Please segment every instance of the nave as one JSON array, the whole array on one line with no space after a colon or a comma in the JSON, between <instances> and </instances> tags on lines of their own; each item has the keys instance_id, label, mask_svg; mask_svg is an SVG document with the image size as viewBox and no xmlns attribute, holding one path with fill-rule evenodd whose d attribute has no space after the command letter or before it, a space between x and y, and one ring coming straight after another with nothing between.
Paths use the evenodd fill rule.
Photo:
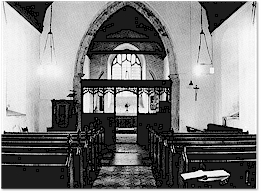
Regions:
<instances>
[{"instance_id":1,"label":"nave","mask_svg":"<svg viewBox=\"0 0 261 193\"><path fill-rule=\"evenodd\" d=\"M156 184L155 180L153 176L151 164L148 153L145 149L140 146L136 144L135 134L116 134L116 147L114 155L108 156L104 156L104 158L110 157L111 159L104 160L103 165L96 180L94 181L93 188L96 189L141 189L139 188L147 189L156 188Z\"/></svg>"},{"instance_id":2,"label":"nave","mask_svg":"<svg viewBox=\"0 0 261 193\"><path fill-rule=\"evenodd\" d=\"M54 1L46 6L39 24L26 12L31 12L27 4L4 2L2 7L3 17L3 59L2 142L2 188L45 188L62 189L73 188L77 189L106 188L250 188L256 188L256 146L257 120L256 57L257 25L256 2L247 2L242 5L220 25L216 26L215 31L209 29L211 21L208 17L210 12L205 3L194 1L168 1L164 2L150 1L117 1L113 2L97 1L70 2ZM135 143L124 141L122 136L116 136L118 127L129 128L134 127L137 134ZM228 8L228 3L222 2L221 12Z\"/></svg>"}]
</instances>

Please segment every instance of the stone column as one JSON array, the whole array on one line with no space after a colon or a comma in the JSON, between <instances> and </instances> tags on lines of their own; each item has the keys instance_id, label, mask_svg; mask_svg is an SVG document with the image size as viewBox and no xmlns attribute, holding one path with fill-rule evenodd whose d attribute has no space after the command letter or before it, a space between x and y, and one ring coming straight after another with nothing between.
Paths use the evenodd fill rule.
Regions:
<instances>
[{"instance_id":1,"label":"stone column","mask_svg":"<svg viewBox=\"0 0 261 193\"><path fill-rule=\"evenodd\" d=\"M179 101L180 97L180 82L178 74L170 74L169 77L172 82L171 91L171 128L172 128L174 132L179 132L179 109L180 105Z\"/></svg>"},{"instance_id":2,"label":"stone column","mask_svg":"<svg viewBox=\"0 0 261 193\"><path fill-rule=\"evenodd\" d=\"M81 79L81 76L79 75L74 77L75 80L74 81L75 85L74 83L74 89L76 92L76 96L75 94L74 101L76 106L75 109L76 107L77 117L77 130L81 129L81 120L82 104L82 98L81 81L80 83Z\"/></svg>"}]
</instances>

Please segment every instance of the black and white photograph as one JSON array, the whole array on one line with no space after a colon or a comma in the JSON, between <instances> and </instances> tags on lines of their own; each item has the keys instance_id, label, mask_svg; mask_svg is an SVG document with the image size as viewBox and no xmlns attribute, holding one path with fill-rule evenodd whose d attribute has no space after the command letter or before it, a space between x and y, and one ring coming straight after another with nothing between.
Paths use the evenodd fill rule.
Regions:
<instances>
[{"instance_id":1,"label":"black and white photograph","mask_svg":"<svg viewBox=\"0 0 261 193\"><path fill-rule=\"evenodd\" d=\"M159 189L164 190L237 189L254 190L258 189L257 144L258 116L258 1L1 1L1 171L1 190L46 189Z\"/></svg>"}]
</instances>

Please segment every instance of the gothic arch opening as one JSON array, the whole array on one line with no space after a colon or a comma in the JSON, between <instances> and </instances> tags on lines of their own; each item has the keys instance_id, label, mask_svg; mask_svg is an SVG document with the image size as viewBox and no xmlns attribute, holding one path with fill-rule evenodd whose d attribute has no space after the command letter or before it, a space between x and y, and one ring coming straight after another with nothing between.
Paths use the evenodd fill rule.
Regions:
<instances>
[{"instance_id":1,"label":"gothic arch opening","mask_svg":"<svg viewBox=\"0 0 261 193\"><path fill-rule=\"evenodd\" d=\"M112 66L114 61L118 54L110 54L107 61L107 79L112 79ZM142 72L141 77L142 75L142 80L145 80L146 78L146 62L145 58L143 54L135 54L139 63L141 64ZM135 46L129 43L123 43L116 47L114 50L122 50L128 52L128 50L132 50L139 51L139 49Z\"/></svg>"},{"instance_id":2,"label":"gothic arch opening","mask_svg":"<svg viewBox=\"0 0 261 193\"><path fill-rule=\"evenodd\" d=\"M150 47L155 54L156 50L158 54L165 62L165 58L168 61L169 71L170 76L169 76L173 83L172 96L172 126L174 130L178 130L179 120L179 80L177 66L171 38L166 28L163 24L159 17L156 13L147 3L141 2L109 2L106 6L97 16L90 25L87 31L84 35L81 41L80 46L77 53L74 72L73 89L76 93L74 99L76 102L76 108L79 115L78 118L78 127L81 128L81 102L82 98L81 89L81 79L84 75L83 72L83 68L85 60L85 56L91 57L95 54L101 50L105 53L112 50L119 45L112 44L105 46L94 41L93 40L97 39L100 34L105 33L107 38L115 39L119 33L115 32L110 34L106 34L107 30L112 26L104 26L104 23L116 14L120 12L121 10L125 11L130 9L134 10L145 18L149 22L148 26L144 25L137 26L147 32L143 33L136 33L137 31L132 32L131 30L121 29L117 32L128 36L131 35L133 39L138 38L149 39L153 35L159 37L155 44ZM151 50L142 49L144 53L149 53ZM125 39L123 37L123 42L126 42L126 36ZM134 40L133 45L137 46ZM103 76L107 76L105 72Z\"/></svg>"}]
</instances>

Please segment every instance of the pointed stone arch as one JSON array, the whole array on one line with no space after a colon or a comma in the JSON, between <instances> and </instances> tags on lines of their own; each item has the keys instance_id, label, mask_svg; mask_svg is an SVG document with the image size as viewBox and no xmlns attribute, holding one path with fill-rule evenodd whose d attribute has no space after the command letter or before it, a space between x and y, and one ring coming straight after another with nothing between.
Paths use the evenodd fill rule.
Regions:
<instances>
[{"instance_id":1,"label":"pointed stone arch","mask_svg":"<svg viewBox=\"0 0 261 193\"><path fill-rule=\"evenodd\" d=\"M83 75L83 68L85 59L85 55L87 54L89 47L96 33L100 27L111 15L115 13L119 10L126 6L130 6L136 10L144 16L154 27L158 33L162 41L168 58L169 64L170 79L171 79L173 83L172 94L172 107L171 111L172 115L172 128L175 130L179 130L179 84L178 70L176 62L176 57L174 51L174 49L170 35L167 30L162 20L159 19L160 17L153 8L144 2L124 1L122 2L118 1L116 2L111 2L107 3L105 7L96 15L94 19L90 24L88 29L84 35L82 39L77 53L74 71L73 86L73 90L77 92L74 98L76 102L76 107L78 114L78 129L82 128L81 127L81 78Z\"/></svg>"}]
</instances>

